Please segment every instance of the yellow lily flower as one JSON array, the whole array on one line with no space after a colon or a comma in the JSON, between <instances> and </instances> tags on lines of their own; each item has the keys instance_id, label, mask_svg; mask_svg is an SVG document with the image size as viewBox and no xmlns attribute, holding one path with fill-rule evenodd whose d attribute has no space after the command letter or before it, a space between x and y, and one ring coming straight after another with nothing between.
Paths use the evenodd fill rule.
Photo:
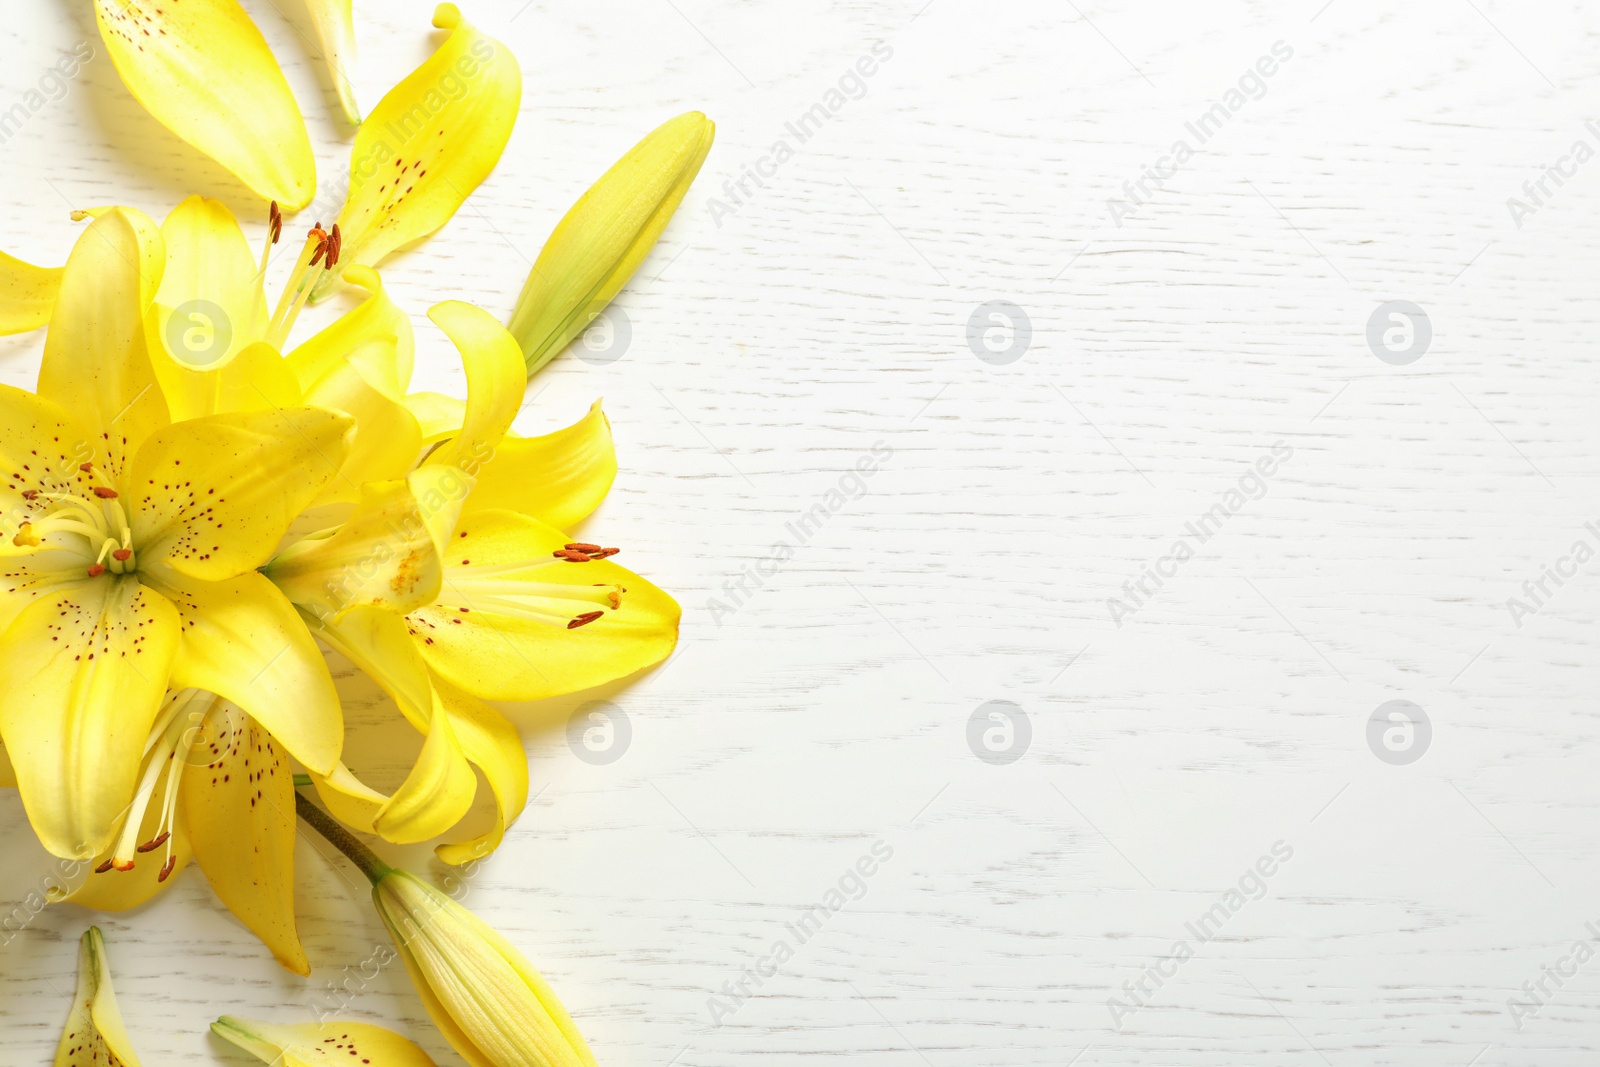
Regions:
<instances>
[{"instance_id":1,"label":"yellow lily flower","mask_svg":"<svg viewBox=\"0 0 1600 1067\"><path fill-rule=\"evenodd\" d=\"M99 215L76 244L63 273L46 341L37 394L0 386L0 676L6 687L0 727L27 814L45 848L58 856L81 859L109 852L118 867L133 866L124 828L143 825L154 793L140 789L152 764L175 751L161 717L168 689L202 689L235 702L308 768L331 773L343 743L339 703L322 657L288 601L256 569L270 558L293 520L339 471L354 426L344 413L297 406L172 421L147 345L145 326L165 274L166 252L161 233L140 213L114 208ZM171 831L165 801L160 832Z\"/></svg>"},{"instance_id":2,"label":"yellow lily flower","mask_svg":"<svg viewBox=\"0 0 1600 1067\"><path fill-rule=\"evenodd\" d=\"M310 202L316 190L314 157L304 120L287 83L258 28L236 0L174 3L169 0L95 0L96 23L115 67L128 89L154 117L184 140L224 166L259 195L297 210Z\"/></svg>"},{"instance_id":3,"label":"yellow lily flower","mask_svg":"<svg viewBox=\"0 0 1600 1067\"><path fill-rule=\"evenodd\" d=\"M606 559L617 550L575 541L547 521L577 522L602 500L617 470L608 424L598 406L574 427L533 440L507 436L524 391L524 367L515 340L487 314L469 305L446 303L429 313L461 350L468 379L468 401L457 408L434 400L418 406L435 411L427 436L440 438L422 465L402 479L369 484L352 515L340 529L293 544L262 570L298 606L313 632L376 679L426 741L411 775L391 797L369 787L342 764L332 775L312 774L323 800L346 823L398 843L414 843L444 834L473 804L476 766L495 794L497 821L485 835L438 848L446 862L462 864L495 848L527 800L526 762L516 730L482 700L531 700L576 691L636 672L665 658L675 645L680 608L666 593Z\"/></svg>"},{"instance_id":4,"label":"yellow lily flower","mask_svg":"<svg viewBox=\"0 0 1600 1067\"><path fill-rule=\"evenodd\" d=\"M318 1067L331 1063L357 1063L374 1067L434 1067L434 1061L416 1044L398 1034L377 1025L347 1022L292 1024L278 1024L223 1015L210 1026L213 1033L274 1067Z\"/></svg>"},{"instance_id":5,"label":"yellow lily flower","mask_svg":"<svg viewBox=\"0 0 1600 1067\"><path fill-rule=\"evenodd\" d=\"M302 796L296 796L299 816L348 856L371 881L373 902L430 1017L452 1046L473 1067L595 1067L596 1061L576 1026L544 978L513 945L466 908L410 872L390 866Z\"/></svg>"},{"instance_id":6,"label":"yellow lily flower","mask_svg":"<svg viewBox=\"0 0 1600 1067\"><path fill-rule=\"evenodd\" d=\"M91 927L81 936L78 959L78 980L73 1005L59 1042L54 1062L56 1067L140 1067L140 1062L126 1031L115 999L103 936L97 927Z\"/></svg>"},{"instance_id":7,"label":"yellow lily flower","mask_svg":"<svg viewBox=\"0 0 1600 1067\"><path fill-rule=\"evenodd\" d=\"M643 139L586 192L559 223L543 247L516 305L508 326L522 348L530 374L544 365L585 329L626 284L650 252L700 170L715 138L715 125L701 112L690 112L668 121Z\"/></svg>"}]
</instances>

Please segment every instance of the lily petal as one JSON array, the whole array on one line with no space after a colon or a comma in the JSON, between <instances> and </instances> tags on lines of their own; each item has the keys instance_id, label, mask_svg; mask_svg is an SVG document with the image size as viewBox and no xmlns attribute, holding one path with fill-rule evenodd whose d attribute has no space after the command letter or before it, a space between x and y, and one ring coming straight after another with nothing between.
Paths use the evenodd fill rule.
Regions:
<instances>
[{"instance_id":1,"label":"lily petal","mask_svg":"<svg viewBox=\"0 0 1600 1067\"><path fill-rule=\"evenodd\" d=\"M306 391L347 362L355 364L371 385L392 400L401 401L410 382L414 367L415 335L409 318L388 296L377 270L354 263L343 270L343 278L370 293L366 300L292 351L288 357Z\"/></svg>"},{"instance_id":2,"label":"lily petal","mask_svg":"<svg viewBox=\"0 0 1600 1067\"><path fill-rule=\"evenodd\" d=\"M162 561L189 577L218 582L259 566L269 560L294 519L312 502L343 464L353 423L348 416L315 408L294 408L275 411L218 415L171 425L154 434L136 455L127 491L136 503L131 526L142 566ZM213 536L220 528L227 536Z\"/></svg>"},{"instance_id":3,"label":"lily petal","mask_svg":"<svg viewBox=\"0 0 1600 1067\"><path fill-rule=\"evenodd\" d=\"M120 208L103 213L81 234L66 264L39 375L38 394L72 413L93 436L109 472L115 479L147 436L170 421L166 405L156 381L146 341L145 318L163 276L166 256L163 242L153 223L140 213Z\"/></svg>"},{"instance_id":4,"label":"lily petal","mask_svg":"<svg viewBox=\"0 0 1600 1067\"><path fill-rule=\"evenodd\" d=\"M467 401L464 425L458 435L427 458L427 463L449 465L473 474L492 457L519 411L528 384L516 340L488 313L465 302L449 301L435 305L428 316L444 331L461 354L467 379Z\"/></svg>"},{"instance_id":5,"label":"lily petal","mask_svg":"<svg viewBox=\"0 0 1600 1067\"><path fill-rule=\"evenodd\" d=\"M401 478L414 467L422 446L422 436L414 417L405 406L373 387L353 363L345 363L323 378L305 395L307 405L343 412L354 420L356 429L340 475L329 481L317 503L354 502L360 498L366 483Z\"/></svg>"},{"instance_id":6,"label":"lily petal","mask_svg":"<svg viewBox=\"0 0 1600 1067\"><path fill-rule=\"evenodd\" d=\"M312 773L311 777L319 797L332 814L341 822L364 833L376 834L374 826L377 816L391 798L361 782L342 762L337 764L332 774L325 776Z\"/></svg>"},{"instance_id":7,"label":"lily petal","mask_svg":"<svg viewBox=\"0 0 1600 1067\"><path fill-rule=\"evenodd\" d=\"M457 608L433 605L407 615L419 637L424 658L435 673L462 690L486 700L534 700L571 693L632 674L665 659L675 646L681 609L671 597L642 578L606 560L562 566L540 580L587 590L597 584L624 587L620 609L577 629L495 614L492 606L464 613ZM465 581L480 570L548 560L570 540L567 535L535 519L505 511L474 512L463 518L447 562L446 583L457 572Z\"/></svg>"},{"instance_id":8,"label":"lily petal","mask_svg":"<svg viewBox=\"0 0 1600 1067\"><path fill-rule=\"evenodd\" d=\"M455 4L443 3L436 8L433 25L452 33L435 53L382 99L358 132L353 148L348 199L338 219L344 241L341 261L375 266L390 254L441 229L494 168L508 142L520 108L522 79L519 62L504 44L483 34L462 18ZM331 273L322 276L312 300L319 299L337 283Z\"/></svg>"},{"instance_id":9,"label":"lily petal","mask_svg":"<svg viewBox=\"0 0 1600 1067\"><path fill-rule=\"evenodd\" d=\"M402 480L369 483L362 488L362 499L352 516L332 536L306 539L285 550L263 570L291 600L320 618L333 617L360 605L404 613L436 599L443 575L441 554L472 486L471 478L449 467L423 467Z\"/></svg>"},{"instance_id":10,"label":"lily petal","mask_svg":"<svg viewBox=\"0 0 1600 1067\"><path fill-rule=\"evenodd\" d=\"M357 606L347 611L336 621L302 613L302 617L312 632L358 666L394 700L407 720L420 732L426 732L433 707L432 685L426 665L412 640L405 618L381 609Z\"/></svg>"},{"instance_id":11,"label":"lily petal","mask_svg":"<svg viewBox=\"0 0 1600 1067\"><path fill-rule=\"evenodd\" d=\"M396 1033L376 1025L339 1021L330 1023L276 1024L224 1015L211 1025L212 1032L269 1064L290 1067L323 1067L330 1063L347 1061L379 1067L434 1067L434 1061L417 1045Z\"/></svg>"},{"instance_id":12,"label":"lily petal","mask_svg":"<svg viewBox=\"0 0 1600 1067\"><path fill-rule=\"evenodd\" d=\"M666 122L644 138L583 195L552 232L535 263L510 319L510 328L522 347L530 375L559 353L612 301L647 257L700 170L714 140L715 125L701 112L689 112Z\"/></svg>"},{"instance_id":13,"label":"lily petal","mask_svg":"<svg viewBox=\"0 0 1600 1067\"><path fill-rule=\"evenodd\" d=\"M15 773L4 747L3 743L0 743L0 788L14 788L18 785Z\"/></svg>"},{"instance_id":14,"label":"lily petal","mask_svg":"<svg viewBox=\"0 0 1600 1067\"><path fill-rule=\"evenodd\" d=\"M220 364L247 345L261 339L268 321L268 310L258 263L234 215L222 202L197 196L190 196L170 212L160 228L168 257L155 300L165 313L158 333L172 357L185 366ZM197 324L208 328L186 337L193 314L208 320ZM169 323L174 310L180 316L177 328Z\"/></svg>"},{"instance_id":15,"label":"lily petal","mask_svg":"<svg viewBox=\"0 0 1600 1067\"><path fill-rule=\"evenodd\" d=\"M167 690L167 679L179 642L179 616L170 601L131 578L102 577L36 600L18 615L0 639L0 676L7 679L6 698L0 702L0 730L13 761L24 806L43 847L61 858L81 858L106 851L135 787L145 742Z\"/></svg>"},{"instance_id":16,"label":"lily petal","mask_svg":"<svg viewBox=\"0 0 1600 1067\"><path fill-rule=\"evenodd\" d=\"M495 797L496 821L491 830L473 839L439 846L435 852L444 863L462 865L484 857L499 847L507 829L522 812L527 802L529 779L527 755L517 730L504 716L490 706L439 678L434 678L438 709L450 717L456 737L467 759L481 771Z\"/></svg>"},{"instance_id":17,"label":"lily petal","mask_svg":"<svg viewBox=\"0 0 1600 1067\"><path fill-rule=\"evenodd\" d=\"M434 392L423 392L407 395L403 401L417 419L423 435L423 446L429 446L457 435L465 421L466 413L466 404L457 398Z\"/></svg>"},{"instance_id":18,"label":"lily petal","mask_svg":"<svg viewBox=\"0 0 1600 1067\"><path fill-rule=\"evenodd\" d=\"M140 1062L129 1038L115 999L104 940L98 927L90 927L81 938L78 959L78 982L72 1009L56 1052L55 1067L96 1067L101 1064L140 1067Z\"/></svg>"},{"instance_id":19,"label":"lily petal","mask_svg":"<svg viewBox=\"0 0 1600 1067\"><path fill-rule=\"evenodd\" d=\"M362 119L352 83L352 77L357 59L357 47L353 21L352 0L306 0L306 5L311 15L318 39L344 113L351 125L360 126Z\"/></svg>"},{"instance_id":20,"label":"lily petal","mask_svg":"<svg viewBox=\"0 0 1600 1067\"><path fill-rule=\"evenodd\" d=\"M592 513L609 493L618 469L610 425L597 401L583 419L568 428L535 438L504 437L492 457L478 472L478 484L469 500L469 510L503 509L517 511L560 529L569 529Z\"/></svg>"},{"instance_id":21,"label":"lily petal","mask_svg":"<svg viewBox=\"0 0 1600 1067\"><path fill-rule=\"evenodd\" d=\"M145 581L173 601L182 624L183 638L171 669L172 687L201 689L236 703L309 769L325 774L338 760L343 741L342 708L324 658L293 606L269 580L253 570L215 583L196 579L158 565L146 568Z\"/></svg>"},{"instance_id":22,"label":"lily petal","mask_svg":"<svg viewBox=\"0 0 1600 1067\"><path fill-rule=\"evenodd\" d=\"M270 734L237 708L219 700L208 712L186 766L180 791L183 819L198 862L219 899L260 939L286 969L303 976L311 972L297 932L294 910L295 803L292 770Z\"/></svg>"},{"instance_id":23,"label":"lily petal","mask_svg":"<svg viewBox=\"0 0 1600 1067\"><path fill-rule=\"evenodd\" d=\"M156 374L175 422L234 412L263 411L300 406L305 402L296 377L287 363L271 345L265 342L255 342L234 354L224 363L202 368L192 367L161 353L155 359ZM158 304L150 313L151 331L161 330L159 323L163 309ZM200 322L205 316L204 312L192 312L193 330L202 331L213 328Z\"/></svg>"},{"instance_id":24,"label":"lily petal","mask_svg":"<svg viewBox=\"0 0 1600 1067\"><path fill-rule=\"evenodd\" d=\"M35 330L49 322L63 275L63 268L40 268L0 252L0 336Z\"/></svg>"},{"instance_id":25,"label":"lily petal","mask_svg":"<svg viewBox=\"0 0 1600 1067\"><path fill-rule=\"evenodd\" d=\"M205 3L173 3L166 0L95 0L97 22L116 69L127 87L155 118L184 140L226 167L263 199L275 199L292 211L307 206L315 192L315 164L304 120L285 78L261 34L237 0L209 0Z\"/></svg>"},{"instance_id":26,"label":"lily petal","mask_svg":"<svg viewBox=\"0 0 1600 1067\"><path fill-rule=\"evenodd\" d=\"M399 844L412 844L439 836L457 824L470 811L476 792L476 778L456 737L451 715L441 710L434 710L421 753L406 779L374 819L374 830L387 840Z\"/></svg>"}]
</instances>

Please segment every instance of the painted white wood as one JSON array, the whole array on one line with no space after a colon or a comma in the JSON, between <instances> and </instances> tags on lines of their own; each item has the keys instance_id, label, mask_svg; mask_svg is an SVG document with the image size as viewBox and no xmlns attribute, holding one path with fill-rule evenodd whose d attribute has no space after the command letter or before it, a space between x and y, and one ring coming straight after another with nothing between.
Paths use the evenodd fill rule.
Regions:
<instances>
[{"instance_id":1,"label":"painted white wood","mask_svg":"<svg viewBox=\"0 0 1600 1067\"><path fill-rule=\"evenodd\" d=\"M1600 162L1562 162L1578 139L1596 150L1597 15L1579 4L1483 0L1165 3L608 0L584 5L508 0L463 6L519 53L528 77L522 118L501 168L443 234L392 262L385 277L419 324L421 383L460 393L461 376L425 308L456 297L507 313L544 235L586 185L652 125L693 106L717 118L720 138L699 184L621 304L632 324L631 347L605 367L566 354L535 380L522 428L554 427L604 395L624 464L613 498L586 528L685 604L683 651L667 667L608 691L520 710L538 795L502 850L471 877L470 903L544 967L606 1065L798 1064L823 1055L882 1065L1589 1065L1600 1047L1600 962L1555 982L1542 976L1600 923L1595 628L1600 602L1591 561L1521 620L1506 605L1582 542L1600 548L1596 340ZM158 214L191 190L222 196L261 234L260 205L128 99L96 40L88 3L13 5L0 36L0 110L38 86L48 66L87 38L101 54L1 147L0 248L58 263L74 240L69 208L123 201ZM162 901L137 914L103 917L123 1010L146 1061L244 1061L203 1029L219 1013L305 1019L384 939L348 872L307 840L296 857L311 983L281 972L190 871ZM82 911L49 909L0 948L0 1014L15 1063L45 1062L67 1011ZM324 175L335 173L349 146L299 4L248 1L305 107ZM359 90L368 106L430 49L427 2L361 0ZM894 851L865 887L725 1018L711 1006L878 840ZM390 967L352 995L346 1017L397 1025L452 1064L401 973ZM1422 760L1392 767L1368 750L1367 717L1394 698L1425 708L1434 736ZM1106 605L1220 502L1227 521L1120 627ZM1364 339L1369 315L1390 299L1426 309L1433 342L1414 364L1380 362ZM1033 343L1016 363L990 366L968 348L968 316L990 299L1025 308ZM990 699L1023 707L1033 735L1020 761L991 766L968 749L968 718ZM612 765L579 761L561 724L596 697L625 710L633 741ZM0 911L20 904L44 870L13 795L2 797ZM1108 207L1220 100L1229 118L1119 226ZM803 145L788 130L878 43L893 52ZM1204 944L1188 931L1277 844L1292 854ZM0 381L31 385L41 339L0 340ZM1573 174L1518 226L1506 203L1558 162ZM736 206L727 190L782 137L795 150ZM1226 496L1276 444L1290 456L1236 511ZM801 544L740 604L735 582L783 541ZM1292 53L1227 109L1227 94L1277 44ZM351 678L352 715L366 738L387 713ZM788 527L841 486L850 498L800 536ZM1519 1019L1507 1001L1543 979L1539 1011ZM848 473L876 447L886 458L859 484Z\"/></svg>"}]
</instances>

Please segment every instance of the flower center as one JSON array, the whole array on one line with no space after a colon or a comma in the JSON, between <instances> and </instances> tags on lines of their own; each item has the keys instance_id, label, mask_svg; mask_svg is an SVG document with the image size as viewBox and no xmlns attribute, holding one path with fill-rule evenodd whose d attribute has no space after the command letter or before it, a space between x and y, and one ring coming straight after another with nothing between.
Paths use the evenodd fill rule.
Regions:
<instances>
[{"instance_id":1,"label":"flower center","mask_svg":"<svg viewBox=\"0 0 1600 1067\"><path fill-rule=\"evenodd\" d=\"M78 469L89 477L93 501L75 493L28 490L21 495L30 502L43 504L43 510L22 523L12 540L15 547L37 549L43 547L42 538L57 533L81 536L87 543L87 555L92 559L86 570L92 578L109 572L115 574L131 573L137 567L129 516L119 497L102 470L92 463L82 463Z\"/></svg>"}]
</instances>

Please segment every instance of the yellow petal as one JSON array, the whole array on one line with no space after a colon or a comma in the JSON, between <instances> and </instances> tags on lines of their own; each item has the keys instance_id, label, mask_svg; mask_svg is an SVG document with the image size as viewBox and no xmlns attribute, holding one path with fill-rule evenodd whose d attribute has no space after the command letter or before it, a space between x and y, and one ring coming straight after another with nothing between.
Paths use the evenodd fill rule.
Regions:
<instances>
[{"instance_id":1,"label":"yellow petal","mask_svg":"<svg viewBox=\"0 0 1600 1067\"><path fill-rule=\"evenodd\" d=\"M0 743L0 788L16 788L17 780L4 746Z\"/></svg>"},{"instance_id":2,"label":"yellow petal","mask_svg":"<svg viewBox=\"0 0 1600 1067\"><path fill-rule=\"evenodd\" d=\"M597 401L583 419L567 428L537 438L504 437L492 457L478 472L478 484L469 500L469 509L506 509L528 515L560 529L569 529L593 512L605 498L616 476L617 465L610 425Z\"/></svg>"},{"instance_id":3,"label":"yellow petal","mask_svg":"<svg viewBox=\"0 0 1600 1067\"><path fill-rule=\"evenodd\" d=\"M442 577L441 553L472 486L471 478L449 467L424 467L401 480L370 483L363 487L362 499L352 515L333 536L303 539L283 552L263 570L288 598L319 618L331 618L356 606L371 606L402 613L431 602L437 597Z\"/></svg>"},{"instance_id":4,"label":"yellow petal","mask_svg":"<svg viewBox=\"0 0 1600 1067\"><path fill-rule=\"evenodd\" d=\"M231 211L222 202L191 195L169 214L160 229L168 256L155 302L165 310L158 334L170 356L188 367L217 365L263 336L269 317L258 261Z\"/></svg>"},{"instance_id":5,"label":"yellow petal","mask_svg":"<svg viewBox=\"0 0 1600 1067\"><path fill-rule=\"evenodd\" d=\"M332 774L325 776L314 773L310 775L319 797L332 815L342 823L364 833L375 834L374 824L379 813L388 802L389 797L361 782L342 762L337 764Z\"/></svg>"},{"instance_id":6,"label":"yellow petal","mask_svg":"<svg viewBox=\"0 0 1600 1067\"><path fill-rule=\"evenodd\" d=\"M360 126L362 119L352 83L352 78L357 59L357 47L353 21L352 0L305 0L318 36L318 42L329 69L335 90L347 120L353 125Z\"/></svg>"},{"instance_id":7,"label":"yellow petal","mask_svg":"<svg viewBox=\"0 0 1600 1067\"><path fill-rule=\"evenodd\" d=\"M460 301L447 301L430 308L429 317L447 334L462 356L467 380L466 418L459 434L428 457L427 464L451 465L472 474L491 458L521 407L527 383L516 341L485 311Z\"/></svg>"},{"instance_id":8,"label":"yellow petal","mask_svg":"<svg viewBox=\"0 0 1600 1067\"><path fill-rule=\"evenodd\" d=\"M238 708L220 700L210 708L185 768L179 796L194 855L219 899L263 942L286 969L307 976L311 970L297 934L294 910L294 853L296 825L293 772L271 736Z\"/></svg>"},{"instance_id":9,"label":"yellow petal","mask_svg":"<svg viewBox=\"0 0 1600 1067\"><path fill-rule=\"evenodd\" d=\"M307 405L343 412L355 421L356 430L340 475L329 481L317 503L354 502L360 498L366 483L401 478L415 466L422 447L421 431L407 407L374 388L356 366L346 363L322 378L305 396Z\"/></svg>"},{"instance_id":10,"label":"yellow petal","mask_svg":"<svg viewBox=\"0 0 1600 1067\"><path fill-rule=\"evenodd\" d=\"M406 1038L376 1025L338 1021L326 1023L276 1024L224 1015L211 1025L212 1032L274 1067L324 1067L329 1064L350 1062L380 1067L434 1067L434 1062L422 1049Z\"/></svg>"},{"instance_id":11,"label":"yellow petal","mask_svg":"<svg viewBox=\"0 0 1600 1067\"><path fill-rule=\"evenodd\" d=\"M90 927L81 938L78 959L78 983L73 1005L56 1052L55 1067L101 1067L105 1065L140 1067L140 1062L125 1029L112 986L105 944L98 928Z\"/></svg>"},{"instance_id":12,"label":"yellow petal","mask_svg":"<svg viewBox=\"0 0 1600 1067\"><path fill-rule=\"evenodd\" d=\"M434 702L430 677L403 618L390 612L375 608L355 607L343 614L337 621L302 613L302 617L312 632L358 666L394 700L410 723L420 732L426 732Z\"/></svg>"},{"instance_id":13,"label":"yellow petal","mask_svg":"<svg viewBox=\"0 0 1600 1067\"><path fill-rule=\"evenodd\" d=\"M410 844L428 840L446 832L463 818L471 808L476 792L476 778L455 734L451 715L437 709L433 714L421 752L406 779L375 817L374 830L392 843Z\"/></svg>"},{"instance_id":14,"label":"yellow petal","mask_svg":"<svg viewBox=\"0 0 1600 1067\"><path fill-rule=\"evenodd\" d=\"M314 408L292 408L284 410L211 416L169 426L152 436L136 456L127 489L135 507L132 528L141 567L164 561L180 573L205 580L220 581L256 567L270 559L292 523L340 470L354 422L345 415Z\"/></svg>"},{"instance_id":15,"label":"yellow petal","mask_svg":"<svg viewBox=\"0 0 1600 1067\"><path fill-rule=\"evenodd\" d=\"M670 596L633 573L604 560L557 566L537 575L540 581L569 585L584 593L597 584L625 587L620 609L577 629L494 613L493 605L461 613L459 608L433 605L407 615L418 634L423 655L434 672L462 690L487 700L536 700L582 690L634 673L666 658L675 646L680 609ZM507 512L490 511L465 515L447 561L446 585L469 580L479 572L520 563L544 563L571 538L537 520Z\"/></svg>"},{"instance_id":16,"label":"yellow petal","mask_svg":"<svg viewBox=\"0 0 1600 1067\"><path fill-rule=\"evenodd\" d=\"M82 233L68 259L46 344L38 384L38 394L58 404L85 425L105 454L99 458L115 478L125 469L128 458L150 434L169 421L166 405L156 382L146 340L145 317L164 272L165 250L159 233L147 217L120 207L100 216Z\"/></svg>"},{"instance_id":17,"label":"yellow petal","mask_svg":"<svg viewBox=\"0 0 1600 1067\"><path fill-rule=\"evenodd\" d=\"M342 709L324 657L289 601L261 574L251 571L216 582L194 579L165 567L151 566L145 579L174 602L183 626L183 638L171 671L172 687L202 689L236 703L309 769L324 773L335 765L343 744Z\"/></svg>"},{"instance_id":18,"label":"yellow petal","mask_svg":"<svg viewBox=\"0 0 1600 1067\"><path fill-rule=\"evenodd\" d=\"M496 822L490 831L474 839L439 846L435 853L446 863L461 865L486 856L498 848L508 827L515 821L526 805L529 781L527 756L516 728L500 713L478 699L437 677L434 682L437 697L436 710L449 716L456 736L467 759L481 771L495 798Z\"/></svg>"},{"instance_id":19,"label":"yellow petal","mask_svg":"<svg viewBox=\"0 0 1600 1067\"><path fill-rule=\"evenodd\" d=\"M414 332L408 316L388 297L377 271L355 263L342 270L344 279L369 292L366 300L294 350L288 356L304 389L310 390L325 376L348 362L355 364L372 386L392 400L401 401L410 382L414 365Z\"/></svg>"},{"instance_id":20,"label":"yellow petal","mask_svg":"<svg viewBox=\"0 0 1600 1067\"><path fill-rule=\"evenodd\" d=\"M608 305L649 254L701 168L714 140L715 125L700 112L690 112L668 121L637 144L583 195L552 232L537 260L513 311L509 328L522 347L530 375L556 355Z\"/></svg>"},{"instance_id":21,"label":"yellow petal","mask_svg":"<svg viewBox=\"0 0 1600 1067\"><path fill-rule=\"evenodd\" d=\"M224 363L204 368L190 367L178 360L158 355L155 364L158 379L174 421L185 421L210 415L301 406L305 402L296 377L285 359L267 342L256 342L235 353ZM191 312L191 328L197 335L211 328L204 324L203 312ZM162 308L158 305L150 313L151 330L158 330Z\"/></svg>"},{"instance_id":22,"label":"yellow petal","mask_svg":"<svg viewBox=\"0 0 1600 1067\"><path fill-rule=\"evenodd\" d=\"M116 69L129 90L154 117L187 142L219 162L262 198L277 200L290 211L307 206L315 192L315 165L304 121L286 80L261 34L237 0L174 3L169 0L95 0L97 22Z\"/></svg>"},{"instance_id":23,"label":"yellow petal","mask_svg":"<svg viewBox=\"0 0 1600 1067\"><path fill-rule=\"evenodd\" d=\"M466 407L464 402L456 398L433 392L423 392L407 395L403 402L417 419L423 435L423 445L429 446L457 435L465 421Z\"/></svg>"},{"instance_id":24,"label":"yellow petal","mask_svg":"<svg viewBox=\"0 0 1600 1067\"><path fill-rule=\"evenodd\" d=\"M6 679L5 699L0 702L0 730L16 770L22 801L42 845L58 857L79 858L105 851L134 792L144 745L167 689L167 678L179 641L179 616L170 601L131 578L106 575L37 599L17 616L0 640L0 676Z\"/></svg>"},{"instance_id":25,"label":"yellow petal","mask_svg":"<svg viewBox=\"0 0 1600 1067\"><path fill-rule=\"evenodd\" d=\"M0 336L35 330L49 322L63 273L63 268L43 268L32 265L0 252Z\"/></svg>"},{"instance_id":26,"label":"yellow petal","mask_svg":"<svg viewBox=\"0 0 1600 1067\"><path fill-rule=\"evenodd\" d=\"M391 253L438 231L493 169L506 146L520 108L522 84L520 64L505 45L485 35L463 19L454 4L442 4L435 10L434 26L453 31L436 52L383 98L360 128L353 148L348 199L338 219L344 241L341 261L375 266ZM320 298L336 283L331 273L322 276L314 299Z\"/></svg>"}]
</instances>

